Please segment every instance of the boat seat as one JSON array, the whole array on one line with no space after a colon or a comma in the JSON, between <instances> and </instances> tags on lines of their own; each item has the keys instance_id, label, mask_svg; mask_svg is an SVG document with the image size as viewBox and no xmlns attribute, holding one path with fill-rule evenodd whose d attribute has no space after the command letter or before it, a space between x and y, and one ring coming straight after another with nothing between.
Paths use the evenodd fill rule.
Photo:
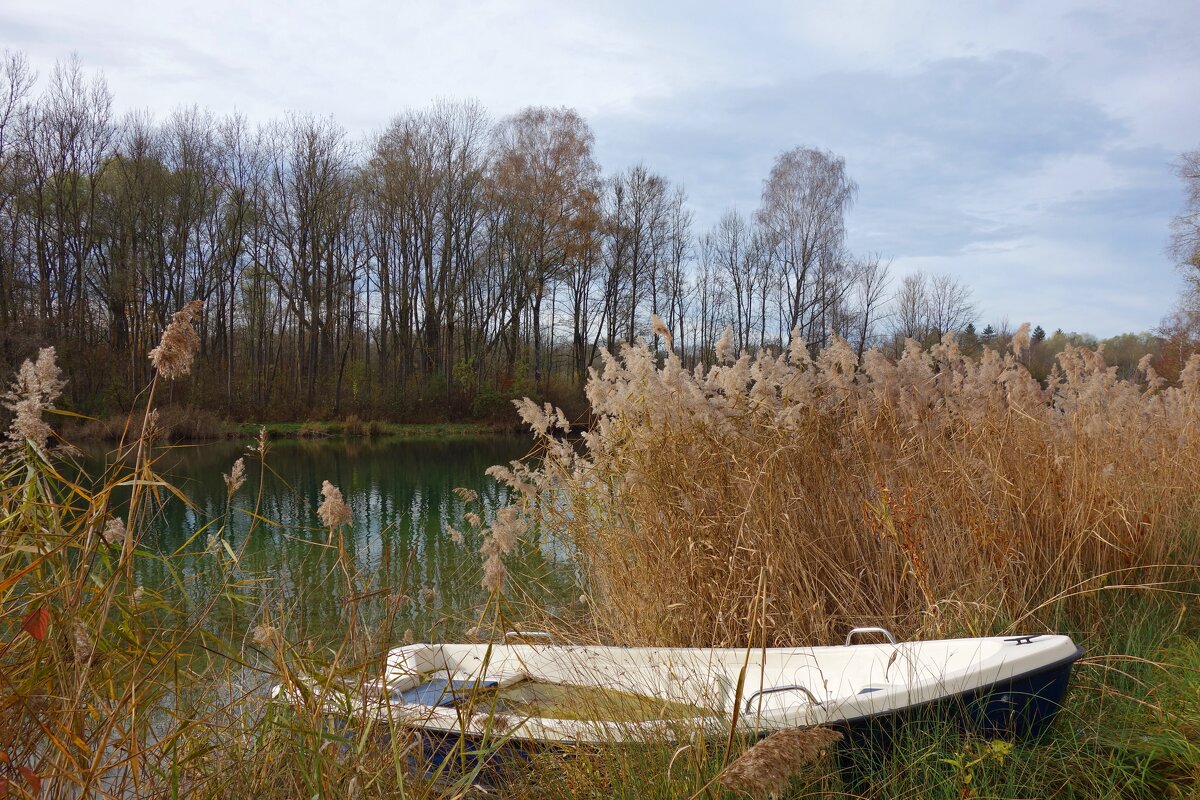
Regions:
<instances>
[{"instance_id":1,"label":"boat seat","mask_svg":"<svg viewBox=\"0 0 1200 800\"><path fill-rule=\"evenodd\" d=\"M528 674L519 670L489 669L483 676L459 670L450 675L451 680L474 686L476 682L480 682L478 688L505 688L530 678Z\"/></svg>"},{"instance_id":2,"label":"boat seat","mask_svg":"<svg viewBox=\"0 0 1200 800\"><path fill-rule=\"evenodd\" d=\"M406 705L418 705L434 707L453 707L464 694L478 689L495 688L497 684L489 681L479 682L472 680L447 679L438 677L429 679L417 686L402 692L399 699Z\"/></svg>"},{"instance_id":3,"label":"boat seat","mask_svg":"<svg viewBox=\"0 0 1200 800\"><path fill-rule=\"evenodd\" d=\"M452 673L448 676L432 676L417 685L393 693L393 698L406 704L440 707L452 707L462 694L483 689L503 689L528 679L528 674L517 671L491 670L482 677L460 671Z\"/></svg>"}]
</instances>

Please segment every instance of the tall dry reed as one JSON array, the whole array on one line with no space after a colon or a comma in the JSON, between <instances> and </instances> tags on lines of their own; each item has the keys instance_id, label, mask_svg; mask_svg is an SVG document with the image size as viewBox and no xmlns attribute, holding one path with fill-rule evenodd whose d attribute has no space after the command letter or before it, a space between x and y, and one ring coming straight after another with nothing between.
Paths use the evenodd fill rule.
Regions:
<instances>
[{"instance_id":1,"label":"tall dry reed","mask_svg":"<svg viewBox=\"0 0 1200 800\"><path fill-rule=\"evenodd\" d=\"M154 395L158 380L187 375L197 344L191 326L199 307L192 304L176 315L152 358L158 371L139 410L121 425L121 443L103 473L88 476L59 441L48 420L62 386L52 348L23 365L4 400L14 419L0 446L0 798L260 798L396 796L421 798L443 794L422 777L422 756L405 731L388 729L371 718L333 719L323 712L321 697L369 690L391 645L399 603L392 604L374 627L358 620L357 607L374 599L359 592L338 529L349 522L350 512L338 490L326 482L320 519L328 528L328 544L313 530L313 557L333 550L350 594L341 639L328 649L304 648L288 640L287 609L260 599L265 580L247 574L239 567L247 545L261 528L260 510L267 453L265 430L247 455L258 474L257 493L248 490L247 459L239 457L224 476L227 506L175 551L165 552L145 537L168 495L187 500L156 472ZM307 706L296 708L272 701L268 691L277 683L293 686L298 675L308 676ZM234 515L247 515L253 522L239 543L229 535Z\"/></svg>"},{"instance_id":2,"label":"tall dry reed","mask_svg":"<svg viewBox=\"0 0 1200 800\"><path fill-rule=\"evenodd\" d=\"M551 430L565 423L559 411L524 401L517 406L542 443L540 460L493 471L518 489L523 509L547 531L565 539L579 560L598 633L613 641L684 645L746 643L751 605L761 579L767 588L765 626L774 644L829 642L854 624L886 624L907 635L997 631L1009 625L1036 627L1049 602L1107 583L1142 584L1192 578L1199 560L1195 525L1200 495L1200 358L1190 361L1178 386L1166 387L1147 365L1141 382L1120 380L1098 352L1067 348L1045 387L1032 377L1020 359L1027 327L1009 352L986 351L980 361L963 356L951 336L927 352L911 341L895 361L870 350L861 359L841 340L813 357L803 342L794 342L786 354L731 355L728 341L718 343L719 365L687 371L673 352L662 361L644 345L628 347L592 373L587 389L594 422L578 451Z\"/></svg>"}]
</instances>

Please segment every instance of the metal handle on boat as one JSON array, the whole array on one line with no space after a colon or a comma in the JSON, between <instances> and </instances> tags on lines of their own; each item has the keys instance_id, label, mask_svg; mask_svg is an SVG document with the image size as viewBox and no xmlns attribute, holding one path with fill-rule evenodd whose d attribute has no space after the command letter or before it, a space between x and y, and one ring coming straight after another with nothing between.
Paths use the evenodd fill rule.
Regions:
<instances>
[{"instance_id":1,"label":"metal handle on boat","mask_svg":"<svg viewBox=\"0 0 1200 800\"><path fill-rule=\"evenodd\" d=\"M504 637L504 642L507 643L513 638L520 639L532 639L541 640L547 643L554 643L554 637L552 633L541 631L521 631L514 630L505 632Z\"/></svg>"},{"instance_id":2,"label":"metal handle on boat","mask_svg":"<svg viewBox=\"0 0 1200 800\"><path fill-rule=\"evenodd\" d=\"M822 702L805 687L801 685L784 685L760 690L750 695L746 702L745 713L749 713L754 700L760 696L770 694L788 691L799 691L806 695L812 704L821 706Z\"/></svg>"},{"instance_id":3,"label":"metal handle on boat","mask_svg":"<svg viewBox=\"0 0 1200 800\"><path fill-rule=\"evenodd\" d=\"M845 641L845 646L851 646L854 635L863 634L883 634L891 644L896 645L897 641L892 633L883 627L859 627L851 630L847 635Z\"/></svg>"}]
</instances>

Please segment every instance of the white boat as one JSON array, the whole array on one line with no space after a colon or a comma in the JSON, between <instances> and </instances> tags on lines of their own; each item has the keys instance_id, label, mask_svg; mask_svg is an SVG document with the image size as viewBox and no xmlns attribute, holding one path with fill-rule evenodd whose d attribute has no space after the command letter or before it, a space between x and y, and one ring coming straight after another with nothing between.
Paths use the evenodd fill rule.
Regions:
<instances>
[{"instance_id":1,"label":"white boat","mask_svg":"<svg viewBox=\"0 0 1200 800\"><path fill-rule=\"evenodd\" d=\"M598 744L678 738L698 728L727 733L731 725L753 737L781 729L820 725L842 728L853 738L863 737L873 721L896 722L923 713L936 713L987 734L1037 735L1051 721L1065 694L1071 667L1083 652L1065 635L1040 635L899 642L881 628L852 630L842 646L755 649L735 648L639 648L557 645L548 640L521 644L413 644L390 651L383 677L366 685L324 693L325 707L342 715L362 715L429 734L440 741L497 737L516 747L544 744ZM886 636L887 643L855 643L868 633Z\"/></svg>"}]
</instances>

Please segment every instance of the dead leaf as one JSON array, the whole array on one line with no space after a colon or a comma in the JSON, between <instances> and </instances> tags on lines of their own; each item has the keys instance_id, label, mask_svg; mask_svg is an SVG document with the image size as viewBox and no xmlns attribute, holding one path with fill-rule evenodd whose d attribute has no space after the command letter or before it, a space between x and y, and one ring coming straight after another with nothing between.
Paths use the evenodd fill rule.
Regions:
<instances>
[{"instance_id":1,"label":"dead leaf","mask_svg":"<svg viewBox=\"0 0 1200 800\"><path fill-rule=\"evenodd\" d=\"M27 767L19 767L18 770L30 787L32 795L35 797L40 794L41 780L37 773Z\"/></svg>"},{"instance_id":2,"label":"dead leaf","mask_svg":"<svg viewBox=\"0 0 1200 800\"><path fill-rule=\"evenodd\" d=\"M26 617L22 624L22 628L32 637L38 641L43 641L46 636L50 620L50 615L48 610L45 606L41 606Z\"/></svg>"}]
</instances>

